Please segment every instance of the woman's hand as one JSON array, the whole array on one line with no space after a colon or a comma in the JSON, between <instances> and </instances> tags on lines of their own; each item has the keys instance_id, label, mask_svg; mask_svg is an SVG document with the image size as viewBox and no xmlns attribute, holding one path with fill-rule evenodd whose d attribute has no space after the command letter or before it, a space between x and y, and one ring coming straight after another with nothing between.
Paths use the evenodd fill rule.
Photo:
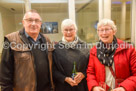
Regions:
<instances>
[{"instance_id":1,"label":"woman's hand","mask_svg":"<svg viewBox=\"0 0 136 91\"><path fill-rule=\"evenodd\" d=\"M102 87L98 86L94 86L96 87L93 87L92 91L105 91Z\"/></svg>"},{"instance_id":2,"label":"woman's hand","mask_svg":"<svg viewBox=\"0 0 136 91\"><path fill-rule=\"evenodd\" d=\"M126 90L122 87L119 87L112 90L113 91L124 91Z\"/></svg>"},{"instance_id":3,"label":"woman's hand","mask_svg":"<svg viewBox=\"0 0 136 91\"><path fill-rule=\"evenodd\" d=\"M84 75L82 72L77 72L77 74L74 78L74 80L78 85L80 83L85 76Z\"/></svg>"},{"instance_id":4,"label":"woman's hand","mask_svg":"<svg viewBox=\"0 0 136 91\"><path fill-rule=\"evenodd\" d=\"M77 86L78 84L74 81L76 80L71 79L73 78L67 77L66 76L65 81L73 87L73 86Z\"/></svg>"}]
</instances>

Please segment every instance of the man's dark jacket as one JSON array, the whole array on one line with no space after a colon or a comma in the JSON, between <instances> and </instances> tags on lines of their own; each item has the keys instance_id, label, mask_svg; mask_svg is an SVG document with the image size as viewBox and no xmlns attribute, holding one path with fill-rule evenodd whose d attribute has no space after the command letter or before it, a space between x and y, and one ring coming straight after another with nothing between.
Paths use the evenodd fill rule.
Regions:
<instances>
[{"instance_id":1,"label":"man's dark jacket","mask_svg":"<svg viewBox=\"0 0 136 91\"><path fill-rule=\"evenodd\" d=\"M4 38L4 48L2 53L0 69L0 83L2 91L36 91L37 89L37 84L36 71L34 59L33 53L28 46L28 42L27 38L25 38L24 30L22 30L6 35ZM51 77L47 78L51 81L52 89L54 86L53 87L52 76L52 52L53 48L50 48L53 46L48 46L47 56L47 60L49 60L48 64L49 76ZM49 45L50 44L50 40L44 35L40 33L41 36L45 43ZM42 91L51 91L50 86L49 84L47 88L46 86ZM45 73L44 72L42 76L41 74L41 78L45 75L47 74ZM41 69L40 71L42 71Z\"/></svg>"}]
</instances>

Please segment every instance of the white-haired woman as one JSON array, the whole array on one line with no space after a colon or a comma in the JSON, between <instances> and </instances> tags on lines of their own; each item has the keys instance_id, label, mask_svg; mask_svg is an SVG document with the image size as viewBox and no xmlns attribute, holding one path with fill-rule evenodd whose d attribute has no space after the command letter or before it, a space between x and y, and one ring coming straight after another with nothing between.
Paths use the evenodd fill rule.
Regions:
<instances>
[{"instance_id":1,"label":"white-haired woman","mask_svg":"<svg viewBox=\"0 0 136 91\"><path fill-rule=\"evenodd\" d=\"M111 91L112 88L112 91L136 91L136 54L135 50L132 45L126 43L120 40L115 37L115 34L117 30L116 26L112 20L108 19L103 19L98 23L97 30L98 35L100 40L98 44L93 48L90 51L90 56L87 71L87 82L89 91L105 91L104 89L106 86L106 91ZM101 87L103 86L104 88Z\"/></svg>"},{"instance_id":2,"label":"white-haired woman","mask_svg":"<svg viewBox=\"0 0 136 91\"><path fill-rule=\"evenodd\" d=\"M62 22L61 27L61 28L63 36L61 41L59 41L59 43L55 45L55 49L53 53L53 59L54 63L53 68L53 75L55 83L56 91L88 91L86 77L86 70L89 58L89 50L87 48L85 43L79 40L79 39L76 35L77 30L77 26L76 26L75 22L70 19L66 19ZM74 63L76 63L76 76L72 78L72 72Z\"/></svg>"}]
</instances>

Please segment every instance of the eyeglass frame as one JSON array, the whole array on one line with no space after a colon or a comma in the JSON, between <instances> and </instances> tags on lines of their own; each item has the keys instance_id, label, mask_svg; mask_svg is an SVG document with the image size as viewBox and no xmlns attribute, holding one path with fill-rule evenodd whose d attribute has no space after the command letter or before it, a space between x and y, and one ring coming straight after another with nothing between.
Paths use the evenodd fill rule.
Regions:
<instances>
[{"instance_id":1,"label":"eyeglass frame","mask_svg":"<svg viewBox=\"0 0 136 91\"><path fill-rule=\"evenodd\" d=\"M103 33L105 31L107 33L109 33L110 30L112 30L112 28L106 28L108 29L105 28L100 30L99 28L98 31L99 33Z\"/></svg>"},{"instance_id":2,"label":"eyeglass frame","mask_svg":"<svg viewBox=\"0 0 136 91\"><path fill-rule=\"evenodd\" d=\"M76 28L71 28L73 29L64 29L63 31L66 33L70 32L71 33L77 30L74 29Z\"/></svg>"},{"instance_id":3,"label":"eyeglass frame","mask_svg":"<svg viewBox=\"0 0 136 91\"><path fill-rule=\"evenodd\" d=\"M36 22L34 23L38 24L42 22L40 19L33 19L30 18L26 19L22 19L25 20L29 23L31 23Z\"/></svg>"}]
</instances>

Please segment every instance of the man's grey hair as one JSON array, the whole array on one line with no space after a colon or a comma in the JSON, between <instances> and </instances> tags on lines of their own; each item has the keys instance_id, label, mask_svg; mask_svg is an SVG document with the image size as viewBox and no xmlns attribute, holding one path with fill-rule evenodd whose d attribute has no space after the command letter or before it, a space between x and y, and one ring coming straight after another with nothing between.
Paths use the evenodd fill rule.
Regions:
<instances>
[{"instance_id":1,"label":"man's grey hair","mask_svg":"<svg viewBox=\"0 0 136 91\"><path fill-rule=\"evenodd\" d=\"M41 17L38 12L34 9L32 9L28 11L24 14L23 20L27 18L26 17L27 13L31 12L32 13L37 13L40 17L41 22L42 21Z\"/></svg>"},{"instance_id":2,"label":"man's grey hair","mask_svg":"<svg viewBox=\"0 0 136 91\"><path fill-rule=\"evenodd\" d=\"M111 27L114 31L117 31L117 28L114 22L115 21L113 21L109 19L103 19L98 23L97 27L97 31L99 27L107 25Z\"/></svg>"},{"instance_id":3,"label":"man's grey hair","mask_svg":"<svg viewBox=\"0 0 136 91\"><path fill-rule=\"evenodd\" d=\"M74 21L70 19L66 19L62 21L61 26L61 31L63 31L65 27L73 25L75 29L75 31L77 31L77 27Z\"/></svg>"}]
</instances>

